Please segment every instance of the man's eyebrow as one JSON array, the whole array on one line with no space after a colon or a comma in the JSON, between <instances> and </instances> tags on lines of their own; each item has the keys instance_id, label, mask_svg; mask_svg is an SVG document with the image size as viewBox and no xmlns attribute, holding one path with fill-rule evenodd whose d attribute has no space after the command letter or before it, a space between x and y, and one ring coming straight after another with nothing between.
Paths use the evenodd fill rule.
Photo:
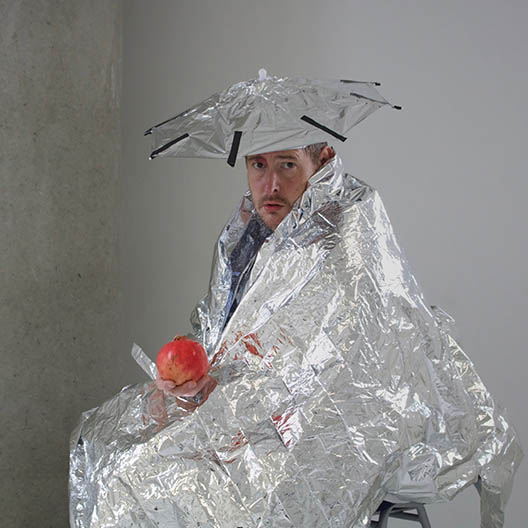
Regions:
<instances>
[{"instance_id":1,"label":"man's eyebrow","mask_svg":"<svg viewBox=\"0 0 528 528\"><path fill-rule=\"evenodd\" d=\"M298 158L298 156L294 154L289 154L291 155L277 155L276 157L280 159L290 159L297 160Z\"/></svg>"},{"instance_id":2,"label":"man's eyebrow","mask_svg":"<svg viewBox=\"0 0 528 528\"><path fill-rule=\"evenodd\" d=\"M279 154L276 156L274 156L278 159L283 160L297 160L299 159L299 155L298 155L294 153L290 154ZM249 161L261 158L263 158L263 156L259 154L253 154L255 155L250 155L246 156L246 161Z\"/></svg>"}]
</instances>

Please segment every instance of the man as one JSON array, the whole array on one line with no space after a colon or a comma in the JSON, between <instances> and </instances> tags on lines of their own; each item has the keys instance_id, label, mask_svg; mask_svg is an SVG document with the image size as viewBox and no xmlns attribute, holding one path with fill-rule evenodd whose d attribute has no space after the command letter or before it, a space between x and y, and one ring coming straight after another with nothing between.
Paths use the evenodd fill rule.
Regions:
<instances>
[{"instance_id":1,"label":"man","mask_svg":"<svg viewBox=\"0 0 528 528\"><path fill-rule=\"evenodd\" d=\"M294 204L306 190L310 177L335 156L334 149L326 143L316 143L303 148L249 155L246 159L248 185L256 213L255 224L263 223L267 229L259 229L259 234L263 233L251 249L251 253L245 255L246 261L240 266L244 272L240 282L232 282L232 295L228 301L234 300L227 311L227 323L239 301L236 297L237 293L241 296L257 252L266 237L275 230L292 209ZM158 388L175 397L194 397L213 381L208 375L197 381L189 381L177 387L174 382L157 378L156 383Z\"/></svg>"},{"instance_id":2,"label":"man","mask_svg":"<svg viewBox=\"0 0 528 528\"><path fill-rule=\"evenodd\" d=\"M225 157L232 166L239 155L245 156L249 189L221 231L214 253L209 289L191 316L194 339L202 343L210 360L210 376L177 387L162 381L127 387L112 399L84 414L73 436L70 463L71 515L76 528L141 526L278 527L369 526L374 511L388 494L406 501L446 501L480 478L482 516L488 528L503 526L503 504L522 453L513 430L451 334L452 319L440 309L427 304L401 250L377 190L344 171L341 160L328 145L319 143L330 135L338 138L375 108L387 103L368 82L265 78L240 83L151 130L159 141L151 157L172 153L183 156Z\"/></svg>"}]
</instances>

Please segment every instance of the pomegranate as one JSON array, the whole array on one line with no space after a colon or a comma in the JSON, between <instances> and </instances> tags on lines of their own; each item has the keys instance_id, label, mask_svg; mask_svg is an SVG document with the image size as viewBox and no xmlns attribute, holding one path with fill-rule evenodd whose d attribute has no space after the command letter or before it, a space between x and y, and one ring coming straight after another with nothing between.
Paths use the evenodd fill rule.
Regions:
<instances>
[{"instance_id":1,"label":"pomegranate","mask_svg":"<svg viewBox=\"0 0 528 528\"><path fill-rule=\"evenodd\" d=\"M202 346L197 342L189 339L183 336L176 336L174 340L164 345L159 351L156 359L156 363L160 377L165 380L170 380L179 385L191 380L197 381L205 375L209 369L209 365L207 356Z\"/></svg>"}]
</instances>

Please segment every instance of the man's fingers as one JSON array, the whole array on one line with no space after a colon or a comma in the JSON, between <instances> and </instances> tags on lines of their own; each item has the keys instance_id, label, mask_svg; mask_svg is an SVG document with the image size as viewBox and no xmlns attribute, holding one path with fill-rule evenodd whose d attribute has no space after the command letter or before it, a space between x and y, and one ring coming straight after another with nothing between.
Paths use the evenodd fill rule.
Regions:
<instances>
[{"instance_id":1,"label":"man's fingers","mask_svg":"<svg viewBox=\"0 0 528 528\"><path fill-rule=\"evenodd\" d=\"M177 397L193 397L201 391L211 378L206 375L201 378L198 382L191 380L181 385L174 388L170 391L170 394Z\"/></svg>"},{"instance_id":2,"label":"man's fingers","mask_svg":"<svg viewBox=\"0 0 528 528\"><path fill-rule=\"evenodd\" d=\"M174 387L170 392L170 394L176 397L192 397L196 395L200 390L197 386L196 382L191 380L181 385Z\"/></svg>"},{"instance_id":3,"label":"man's fingers","mask_svg":"<svg viewBox=\"0 0 528 528\"><path fill-rule=\"evenodd\" d=\"M164 380L158 376L155 381L156 385L156 387L160 390L165 391L169 391L175 387L176 387L176 385L173 381L169 380Z\"/></svg>"},{"instance_id":4,"label":"man's fingers","mask_svg":"<svg viewBox=\"0 0 528 528\"><path fill-rule=\"evenodd\" d=\"M205 375L197 382L196 386L197 392L199 392L208 384L211 379L211 377L207 375Z\"/></svg>"},{"instance_id":5,"label":"man's fingers","mask_svg":"<svg viewBox=\"0 0 528 528\"><path fill-rule=\"evenodd\" d=\"M182 390L187 391L192 391L196 388L197 384L194 380L189 380L191 381L186 382L178 387L179 388Z\"/></svg>"},{"instance_id":6,"label":"man's fingers","mask_svg":"<svg viewBox=\"0 0 528 528\"><path fill-rule=\"evenodd\" d=\"M184 383L178 386L171 380L164 380L158 376L155 381L157 389L176 397L193 397L201 391L213 379L209 376L205 375L197 381L191 380Z\"/></svg>"}]
</instances>

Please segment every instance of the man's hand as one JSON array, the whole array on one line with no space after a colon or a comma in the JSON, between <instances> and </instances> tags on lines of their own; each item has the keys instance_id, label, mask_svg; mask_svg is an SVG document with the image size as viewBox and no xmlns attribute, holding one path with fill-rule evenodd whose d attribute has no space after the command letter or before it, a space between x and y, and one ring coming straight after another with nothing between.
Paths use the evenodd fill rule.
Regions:
<instances>
[{"instance_id":1,"label":"man's hand","mask_svg":"<svg viewBox=\"0 0 528 528\"><path fill-rule=\"evenodd\" d=\"M159 373L155 381L157 388L167 394L177 397L193 397L202 391L205 386L209 384L213 384L216 385L216 381L208 375L205 375L196 382L191 380L181 385L177 386L173 381L160 379Z\"/></svg>"}]
</instances>

